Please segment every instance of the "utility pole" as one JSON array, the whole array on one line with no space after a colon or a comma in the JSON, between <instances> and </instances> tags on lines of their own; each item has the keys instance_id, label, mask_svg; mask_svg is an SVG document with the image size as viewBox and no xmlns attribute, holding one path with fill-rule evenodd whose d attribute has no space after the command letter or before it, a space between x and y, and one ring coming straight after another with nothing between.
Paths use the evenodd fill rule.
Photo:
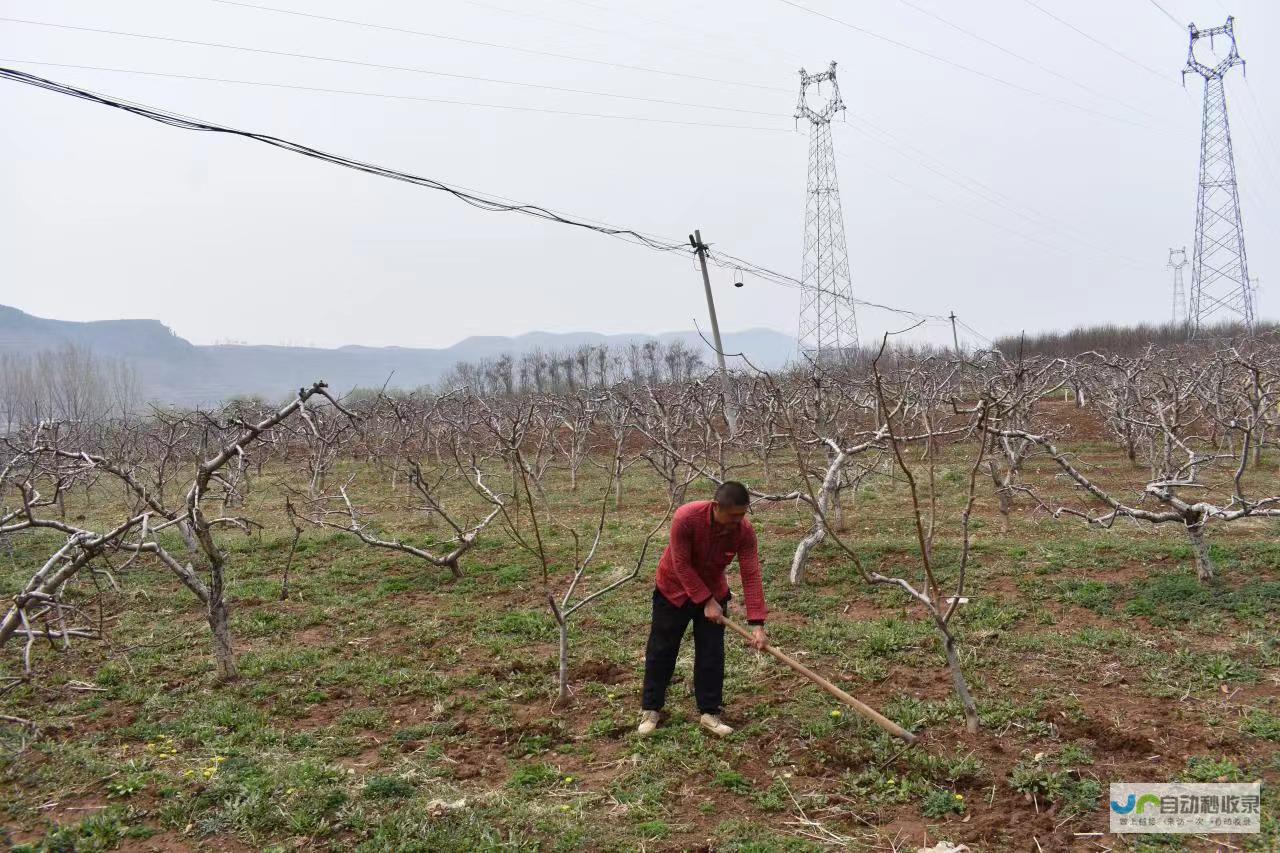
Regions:
<instances>
[{"instance_id":1,"label":"utility pole","mask_svg":"<svg viewBox=\"0 0 1280 853\"><path fill-rule=\"evenodd\" d=\"M956 330L956 316L953 311L949 313L949 317L953 334L953 340L954 350L957 358L961 357L960 348L958 342L958 338Z\"/></svg>"},{"instance_id":2,"label":"utility pole","mask_svg":"<svg viewBox=\"0 0 1280 853\"><path fill-rule=\"evenodd\" d=\"M736 429L736 412L729 398L730 384L722 341L710 282L706 255L707 247L701 239L700 230L696 229L693 235L688 238L699 260L710 319L711 327L721 379L726 419L731 432Z\"/></svg>"}]
</instances>

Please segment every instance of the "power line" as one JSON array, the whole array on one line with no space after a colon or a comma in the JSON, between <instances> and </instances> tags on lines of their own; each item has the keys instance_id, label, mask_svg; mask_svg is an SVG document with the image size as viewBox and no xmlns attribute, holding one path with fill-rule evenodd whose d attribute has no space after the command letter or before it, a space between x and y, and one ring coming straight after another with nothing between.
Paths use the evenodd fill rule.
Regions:
<instances>
[{"instance_id":1,"label":"power line","mask_svg":"<svg viewBox=\"0 0 1280 853\"><path fill-rule=\"evenodd\" d=\"M1070 258L1068 250L1029 234L1023 232L958 206L930 192L901 179L894 175L872 166L864 160L854 162L842 148L837 150L851 162L928 198L941 205L954 208L968 217L992 227L1014 235L1022 239L1036 244L1054 253Z\"/></svg>"},{"instance_id":2,"label":"power line","mask_svg":"<svg viewBox=\"0 0 1280 853\"><path fill-rule=\"evenodd\" d=\"M791 92L784 88L649 67L589 58L493 42L484 41L395 26L246 3L235 0L209 0L212 2L249 9L350 25L365 28L393 32L475 46L512 51L531 55L666 76L769 91Z\"/></svg>"},{"instance_id":3,"label":"power line","mask_svg":"<svg viewBox=\"0 0 1280 853\"><path fill-rule=\"evenodd\" d=\"M539 219L589 230L665 253L689 251L688 243L559 212L543 206L518 202L490 193L484 193L432 179L327 152L274 136L242 130L57 82L15 69L0 67L0 78L117 109L178 129L238 136L338 166L446 193L463 202L484 211L517 213ZM803 287L799 279L718 250L708 253L708 260L721 268L737 270L776 285L796 289ZM857 298L850 300L856 305L887 311L915 319L943 320L942 315L926 314ZM886 173L888 178L919 192L924 192ZM973 216L1003 230L1011 230L978 216ZM927 193L941 203L946 203Z\"/></svg>"},{"instance_id":4,"label":"power line","mask_svg":"<svg viewBox=\"0 0 1280 853\"><path fill-rule=\"evenodd\" d=\"M688 121L637 116L581 112L523 106L484 103L408 95L197 75L21 59L5 58L1 62L18 62L36 65L185 80L189 80L401 101L430 103L542 114L720 129L757 131L793 134L791 129ZM877 138L858 125L854 128L872 140L992 205L1002 208L1034 224L1033 216L1072 231L1084 238L1082 243L1095 251L1110 255L1138 269L1140 262L1126 256L1115 255L1106 248L1087 242L1087 235L1071 225L1027 206L1024 212L1013 205L1018 203L977 179L951 168L862 116L857 116L859 122L891 140L893 144ZM1051 244L990 220L965 212L979 221L1049 248L1056 248ZM923 191L897 178L885 175L918 193ZM920 157L909 157L901 148L916 152ZM950 204L934 195L925 193L941 204ZM980 187L984 192L966 185L966 181Z\"/></svg>"},{"instance_id":5,"label":"power line","mask_svg":"<svg viewBox=\"0 0 1280 853\"><path fill-rule=\"evenodd\" d=\"M1013 200L986 184L953 168L865 120L859 119L851 126L872 141L889 149L899 156L909 160L985 202L1014 214L1036 227L1043 227L1045 222L1052 223L1075 233L1080 239L1081 244L1096 252L1124 262L1136 269L1145 269L1146 265L1134 258L1117 253L1106 247L1095 244L1087 234L1076 227ZM879 139L860 125L864 125L887 137L895 144ZM903 148L916 152L920 157L912 157L903 152ZM984 190L975 189L967 184L972 184Z\"/></svg>"},{"instance_id":6,"label":"power line","mask_svg":"<svg viewBox=\"0 0 1280 853\"><path fill-rule=\"evenodd\" d=\"M432 103L544 114L722 129L793 133L790 129L697 122L646 117L579 112L520 106L481 103L428 97L249 80L75 64L4 58L0 62L20 62L36 65L176 79L271 88L382 99ZM977 179L953 169L930 155L861 116L857 116L858 122L854 127L869 138L988 203L1006 210L1034 225L1033 216L1056 224L1087 238L1078 228L1025 206L1026 213L1014 206L1018 203ZM961 209L967 215L990 226L1057 251L1057 247L1038 238ZM941 204L955 206L896 177L880 172L886 177L916 192L924 194ZM1112 254L1107 248L1081 241L1095 251L1111 255L1137 268L1142 265L1132 258ZM892 141L886 143L860 126L865 125ZM917 153L920 157L911 157L903 152L904 148ZM983 192L966 185L966 181L982 188ZM919 317L918 312L904 312L906 316ZM868 302L868 307L885 308Z\"/></svg>"},{"instance_id":7,"label":"power line","mask_svg":"<svg viewBox=\"0 0 1280 853\"><path fill-rule=\"evenodd\" d=\"M767 268L733 255L709 247L708 258L715 258L718 266L751 275L776 285L800 291L805 286L801 280L789 275ZM930 314L892 306L855 297L843 297L856 306L876 309L900 315L916 321L949 321L947 317L937 314ZM829 290L822 290L825 294L834 296L836 292Z\"/></svg>"},{"instance_id":8,"label":"power line","mask_svg":"<svg viewBox=\"0 0 1280 853\"><path fill-rule=\"evenodd\" d=\"M642 40L661 45L667 49L686 53L691 49L687 47L674 46L670 43L650 37L641 37L632 32L622 32L593 26L575 21L566 21L544 15L512 9L477 0L458 0L475 7L518 17L547 22L557 25L614 37L621 37L629 41ZM720 52L709 50L704 40L697 48L700 53L713 54ZM732 60L741 60L741 54L731 55L719 53L723 57Z\"/></svg>"},{"instance_id":9,"label":"power line","mask_svg":"<svg viewBox=\"0 0 1280 853\"><path fill-rule=\"evenodd\" d=\"M141 39L302 59L386 70L400 71L439 77L546 90L567 93L659 104L773 117L773 113L716 105L705 105L686 102L533 83L460 74L416 67L377 63L342 58L250 47L225 43L210 42L57 23L5 17L0 17L0 21Z\"/></svg>"},{"instance_id":10,"label":"power line","mask_svg":"<svg viewBox=\"0 0 1280 853\"><path fill-rule=\"evenodd\" d=\"M539 205L512 203L470 192L435 179L428 178L327 152L278 137L224 126L96 93L9 68L0 67L0 78L24 84L121 110L174 128L243 137L283 150L354 170L446 193L476 208L490 212L513 212L565 225L577 227L628 240L658 251L668 252L688 250L687 244L660 240L632 229L601 226L560 214Z\"/></svg>"},{"instance_id":11,"label":"power line","mask_svg":"<svg viewBox=\"0 0 1280 853\"><path fill-rule=\"evenodd\" d=\"M1178 19L1162 6L1160 4L1157 0L1149 0L1150 3L1162 13L1172 22L1181 29L1185 29L1185 25L1178 21Z\"/></svg>"},{"instance_id":12,"label":"power line","mask_svg":"<svg viewBox=\"0 0 1280 853\"><path fill-rule=\"evenodd\" d=\"M1233 113L1238 122L1237 127L1243 127L1245 136L1261 164L1258 171L1264 175L1269 184L1277 180L1271 160L1261 139L1261 134L1256 131L1250 118L1248 110L1238 109ZM1272 184L1275 188L1280 189L1280 184ZM1242 103L1237 99L1237 104Z\"/></svg>"},{"instance_id":13,"label":"power line","mask_svg":"<svg viewBox=\"0 0 1280 853\"><path fill-rule=\"evenodd\" d=\"M984 335L970 325L966 323L958 317L956 317L956 322L963 328L980 339L984 341L991 346L995 346L995 342L990 338Z\"/></svg>"},{"instance_id":14,"label":"power line","mask_svg":"<svg viewBox=\"0 0 1280 853\"><path fill-rule=\"evenodd\" d=\"M924 160L915 161L924 165L926 161L932 161L937 167L958 177L948 179L980 198L998 206L1006 207L1026 219L1027 215L1014 209L1018 208L1043 221L1073 232L1088 239L1085 232L1065 221L1044 213L1003 193L991 185L956 168L876 124L863 115L854 114L856 129L869 128L891 141L892 145L867 134L868 138L895 151L900 156L907 157L898 149L905 149L913 152ZM965 182L974 185L978 190L963 186ZM1128 259L1136 264L1136 259Z\"/></svg>"},{"instance_id":15,"label":"power line","mask_svg":"<svg viewBox=\"0 0 1280 853\"><path fill-rule=\"evenodd\" d=\"M621 13L648 23L681 31L688 29L690 23L687 19L680 21L667 18L658 18L647 15L643 15L630 9L604 6L584 0L563 0L576 5L602 12L611 13ZM791 53L783 51L757 39L752 38L755 48L767 51L779 57L783 57L789 62L802 63L804 60ZM742 37L740 33L734 33L736 44Z\"/></svg>"},{"instance_id":16,"label":"power line","mask_svg":"<svg viewBox=\"0 0 1280 853\"><path fill-rule=\"evenodd\" d=\"M1025 56L981 35L909 0L897 0L902 4L967 36L977 41L1072 85L1093 96L1111 101L1132 111L1150 118L1157 119L1155 115L1115 97L1086 85L1070 75L1059 72L1030 57Z\"/></svg>"},{"instance_id":17,"label":"power line","mask_svg":"<svg viewBox=\"0 0 1280 853\"><path fill-rule=\"evenodd\" d=\"M627 115L595 113L526 106L497 104L420 96L340 89L302 85L142 70L9 58L0 58L0 62L22 63L41 66L67 68L175 79L200 81L372 98L441 104L499 110L612 120L631 121L671 125L771 132L793 134L792 129L691 121ZM786 117L778 113L777 118Z\"/></svg>"},{"instance_id":18,"label":"power line","mask_svg":"<svg viewBox=\"0 0 1280 853\"><path fill-rule=\"evenodd\" d=\"M804 286L799 279L758 265L727 253L712 250L707 257L715 257L720 267L739 271L790 289L801 290ZM899 308L855 297L842 297L854 305L881 310L903 316L915 320L944 320L941 315L923 313L907 309ZM835 291L823 289L822 292L833 297L837 295Z\"/></svg>"},{"instance_id":19,"label":"power line","mask_svg":"<svg viewBox=\"0 0 1280 853\"><path fill-rule=\"evenodd\" d=\"M0 78L117 109L178 129L238 136L334 165L446 193L471 206L489 212L509 212L593 231L665 253L689 251L690 246L685 242L656 236L639 230L610 225L579 216L562 213L543 206L517 202L489 193L482 193L440 181L330 153L275 136L242 130L57 82L15 69L0 67ZM740 258L717 252L708 254L708 259L721 268L742 270L774 284L798 288L801 282L794 277L773 271ZM870 306L914 316L914 312L866 303Z\"/></svg>"},{"instance_id":20,"label":"power line","mask_svg":"<svg viewBox=\"0 0 1280 853\"><path fill-rule=\"evenodd\" d=\"M1115 116L1045 93L1030 88L970 66L965 65L866 28L804 6L791 0L777 0L786 5L840 25L862 34L935 61L1031 96L1059 104L1086 113L1113 121L1150 129L1150 125Z\"/></svg>"},{"instance_id":21,"label":"power line","mask_svg":"<svg viewBox=\"0 0 1280 853\"><path fill-rule=\"evenodd\" d=\"M1025 3L1053 20L1131 64L1162 80L1166 80L1171 83L1175 82L1171 77L1167 77L1162 73L1131 57L1119 49L1115 48L1041 6L1033 0L1024 0Z\"/></svg>"},{"instance_id":22,"label":"power line","mask_svg":"<svg viewBox=\"0 0 1280 853\"><path fill-rule=\"evenodd\" d=\"M1258 118L1259 124L1262 128L1265 138L1273 153L1280 159L1280 147L1277 146L1272 136L1263 111L1260 103L1256 97L1252 86L1249 82L1247 77L1244 77L1245 83L1245 88L1249 95L1250 99L1253 104Z\"/></svg>"}]
</instances>

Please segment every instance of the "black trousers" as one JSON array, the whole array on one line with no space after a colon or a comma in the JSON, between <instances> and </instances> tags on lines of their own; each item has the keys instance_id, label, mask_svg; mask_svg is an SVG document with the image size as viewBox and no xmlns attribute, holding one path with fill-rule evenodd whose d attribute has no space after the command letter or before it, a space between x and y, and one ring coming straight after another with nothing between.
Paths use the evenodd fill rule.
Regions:
<instances>
[{"instance_id":1,"label":"black trousers","mask_svg":"<svg viewBox=\"0 0 1280 853\"><path fill-rule=\"evenodd\" d=\"M688 626L692 622L695 648L694 667L694 692L698 707L702 713L719 714L722 708L724 673L724 626L709 621L704 614L703 606L688 602L682 607L673 606L655 587L653 594L653 607L651 627L646 649L646 660L642 701L642 710L660 710L665 704L666 692L673 674L682 640ZM727 615L730 595L719 602Z\"/></svg>"}]
</instances>

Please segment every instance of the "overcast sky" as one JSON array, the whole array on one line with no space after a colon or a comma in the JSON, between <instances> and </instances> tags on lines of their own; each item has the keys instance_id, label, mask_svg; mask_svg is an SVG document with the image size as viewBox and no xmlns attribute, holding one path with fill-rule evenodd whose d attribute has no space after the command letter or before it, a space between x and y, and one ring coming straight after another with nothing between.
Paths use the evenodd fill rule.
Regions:
<instances>
[{"instance_id":1,"label":"overcast sky","mask_svg":"<svg viewBox=\"0 0 1280 853\"><path fill-rule=\"evenodd\" d=\"M834 126L854 291L861 298L923 312L957 315L988 336L1101 322L1164 321L1170 312L1169 247L1192 247L1202 91L1199 77L1180 83L1188 36L1172 19L1215 27L1233 12L1248 75L1232 70L1228 91L1251 274L1261 277L1261 316L1280 319L1280 5L1272 0L907 0L796 0L797 4L899 42L899 46L779 0L427 0L260 0L273 7L589 59L596 64L261 10L214 0L0 0L4 17L417 68L429 74L16 23L0 22L1 64L91 89L574 214L681 239L696 227L715 246L794 276L800 271L808 129L793 122L799 66L818 71L834 58L848 115ZM445 346L469 335L546 331L651 332L690 328L706 315L701 283L689 257L656 253L590 232L467 207L447 195L349 171L236 138L174 130L112 109L1 81L0 303L58 319L156 318L194 342ZM714 272L722 328L769 327L795 335L799 299L796 292L749 278L741 290ZM152 76L35 63L56 63L470 102L471 106ZM863 308L858 321L864 340L902 324L901 317ZM599 62L627 64L749 86L610 67ZM533 86L466 80L441 74L516 80ZM628 98L561 92L541 87L584 89ZM528 109L631 117L620 120Z\"/></svg>"}]
</instances>

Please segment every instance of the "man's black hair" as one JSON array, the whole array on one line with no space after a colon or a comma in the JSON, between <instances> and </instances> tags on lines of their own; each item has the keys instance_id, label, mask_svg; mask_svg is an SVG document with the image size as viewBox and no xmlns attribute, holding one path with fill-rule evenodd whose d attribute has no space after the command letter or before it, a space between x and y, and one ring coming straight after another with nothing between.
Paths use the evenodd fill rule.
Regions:
<instances>
[{"instance_id":1,"label":"man's black hair","mask_svg":"<svg viewBox=\"0 0 1280 853\"><path fill-rule=\"evenodd\" d=\"M750 496L746 486L740 482L734 481L725 481L715 490L714 499L720 505L726 507L745 507L750 505Z\"/></svg>"}]
</instances>

